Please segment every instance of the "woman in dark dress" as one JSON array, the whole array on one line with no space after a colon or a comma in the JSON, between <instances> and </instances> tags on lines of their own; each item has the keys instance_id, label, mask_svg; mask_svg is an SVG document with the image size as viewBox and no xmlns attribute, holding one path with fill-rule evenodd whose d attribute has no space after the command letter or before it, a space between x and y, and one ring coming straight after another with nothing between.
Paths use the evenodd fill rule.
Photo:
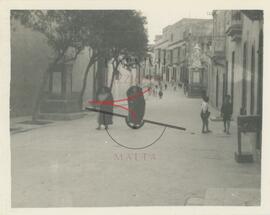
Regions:
<instances>
[{"instance_id":1,"label":"woman in dark dress","mask_svg":"<svg viewBox=\"0 0 270 215\"><path fill-rule=\"evenodd\" d=\"M101 111L113 113L113 97L111 92L109 88L107 87L103 87L98 91L97 95L97 99L99 102L112 101L112 103L111 105L105 104L100 104L99 108ZM113 115L100 112L99 111L98 121L98 125L97 130L99 130L101 129L101 125L104 125L106 130L107 128L108 130L108 125L109 125L113 124L112 117Z\"/></svg>"}]
</instances>

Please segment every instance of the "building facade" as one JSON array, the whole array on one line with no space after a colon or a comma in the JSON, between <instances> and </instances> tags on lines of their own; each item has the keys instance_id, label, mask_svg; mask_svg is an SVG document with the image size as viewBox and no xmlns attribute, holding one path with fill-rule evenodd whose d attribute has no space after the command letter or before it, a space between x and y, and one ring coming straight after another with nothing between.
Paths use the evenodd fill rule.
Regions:
<instances>
[{"instance_id":1,"label":"building facade","mask_svg":"<svg viewBox=\"0 0 270 215\"><path fill-rule=\"evenodd\" d=\"M156 36L154 48L155 58L154 65L156 69L161 76L164 81L169 81L181 83L187 83L192 82L189 75L191 70L191 58L192 54L195 50L199 50L199 57L202 64L201 67L202 74L199 79L197 77L193 79L200 82L196 85L201 85L206 88L208 80L208 70L211 69L211 61L209 57L209 52L211 44L212 36L212 19L188 19L184 18L176 23L168 26L164 28L161 35ZM199 49L194 49L195 47L199 47ZM190 86L191 91L194 88Z\"/></svg>"},{"instance_id":2,"label":"building facade","mask_svg":"<svg viewBox=\"0 0 270 215\"><path fill-rule=\"evenodd\" d=\"M210 97L211 104L218 109L220 109L225 95L230 94L233 106L233 115L237 116L240 114L254 115L262 113L262 86L263 56L263 16L262 11L244 11L236 10L230 11L213 11L213 35L212 58L212 72L208 87L208 93Z\"/></svg>"},{"instance_id":3,"label":"building facade","mask_svg":"<svg viewBox=\"0 0 270 215\"><path fill-rule=\"evenodd\" d=\"M41 33L32 30L23 26L17 20L11 20L11 70L10 93L10 113L11 117L23 116L32 114L34 105L37 98L43 75L47 69L53 58L53 52L47 44L46 39ZM76 60L72 64L60 65L48 80L45 93L48 99L54 103L59 111L64 111L58 106L66 102L66 100L73 101L77 103L78 97L82 87L84 73L91 53L88 49L84 49L79 55ZM94 76L95 66L93 66L88 74L87 87L83 98L85 105L88 100L93 98L94 94ZM50 103L44 102L41 106L47 110L54 107Z\"/></svg>"}]
</instances>

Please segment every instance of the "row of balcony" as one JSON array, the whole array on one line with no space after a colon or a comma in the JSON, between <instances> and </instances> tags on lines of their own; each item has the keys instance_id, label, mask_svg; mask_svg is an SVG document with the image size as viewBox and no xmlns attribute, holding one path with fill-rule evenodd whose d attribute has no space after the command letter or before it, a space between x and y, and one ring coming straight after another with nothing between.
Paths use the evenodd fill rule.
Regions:
<instances>
[{"instance_id":1,"label":"row of balcony","mask_svg":"<svg viewBox=\"0 0 270 215\"><path fill-rule=\"evenodd\" d=\"M221 60L225 58L226 42L226 35L227 35L232 39L230 40L237 42L241 40L243 22L242 24L242 15L240 11L232 11L231 10L229 19L227 21L226 30L226 34L221 36L214 35L209 55L215 60ZM179 52L178 54L174 53L171 52L173 51L169 51L169 53L163 53L163 54L160 59L162 59L160 63L164 65L177 64L182 62L186 60L186 56L179 56Z\"/></svg>"},{"instance_id":2,"label":"row of balcony","mask_svg":"<svg viewBox=\"0 0 270 215\"><path fill-rule=\"evenodd\" d=\"M216 36L213 38L210 54L214 59L215 60L217 60L225 58L225 53L226 37L224 36Z\"/></svg>"},{"instance_id":3,"label":"row of balcony","mask_svg":"<svg viewBox=\"0 0 270 215\"><path fill-rule=\"evenodd\" d=\"M243 24L241 12L236 10L234 11L230 11L229 17L227 17L226 31L226 35L220 35L222 36L217 35L213 35L212 45L211 50L211 55L214 61L215 60L221 60L225 58L226 42L226 36L228 36L232 39L230 40L237 42L241 40L242 32L242 28Z\"/></svg>"}]
</instances>

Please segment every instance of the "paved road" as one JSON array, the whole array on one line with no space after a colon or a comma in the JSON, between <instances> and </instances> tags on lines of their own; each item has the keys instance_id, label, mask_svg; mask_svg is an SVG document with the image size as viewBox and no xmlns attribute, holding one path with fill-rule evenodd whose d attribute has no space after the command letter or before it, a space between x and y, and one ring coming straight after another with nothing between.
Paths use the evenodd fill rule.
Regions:
<instances>
[{"instance_id":1,"label":"paved road","mask_svg":"<svg viewBox=\"0 0 270 215\"><path fill-rule=\"evenodd\" d=\"M99 131L95 130L96 124L96 114L92 113L81 119L65 122L57 122L45 127L28 131L23 133L17 133L11 136L12 168L12 207L81 207L104 206L140 206L173 205L186 205L190 199L203 199L214 190L239 189L253 189L258 190L260 186L260 167L258 163L246 164L239 164L234 161L234 153L236 146L236 126L232 125L232 132L230 136L223 134L221 122L212 122L209 127L213 132L209 134L201 134L201 121L199 117L200 107L200 99L187 99L181 91L176 92L166 91L162 100L151 97L147 100L147 108L145 118L186 127L186 132L168 128L160 140L149 148L142 150L129 150L121 147L112 141L104 130ZM163 127L147 124L142 129L132 130L126 126L122 118L114 118L114 124L110 129L111 135L121 143L132 147L141 146L150 143L163 132ZM212 110L210 114L214 115L216 111Z\"/></svg>"}]
</instances>

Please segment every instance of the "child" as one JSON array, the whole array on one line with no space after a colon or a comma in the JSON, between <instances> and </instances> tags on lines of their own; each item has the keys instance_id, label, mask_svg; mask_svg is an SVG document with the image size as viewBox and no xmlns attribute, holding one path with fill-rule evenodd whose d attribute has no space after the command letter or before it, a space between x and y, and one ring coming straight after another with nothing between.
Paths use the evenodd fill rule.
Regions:
<instances>
[{"instance_id":1,"label":"child","mask_svg":"<svg viewBox=\"0 0 270 215\"><path fill-rule=\"evenodd\" d=\"M202 133L206 133L211 132L209 129L208 125L209 125L208 119L210 115L210 113L208 109L208 103L209 99L208 96L204 96L203 99L201 107L201 111L200 115L202 120Z\"/></svg>"},{"instance_id":2,"label":"child","mask_svg":"<svg viewBox=\"0 0 270 215\"><path fill-rule=\"evenodd\" d=\"M167 84L165 84L165 91L167 88Z\"/></svg>"},{"instance_id":3,"label":"child","mask_svg":"<svg viewBox=\"0 0 270 215\"><path fill-rule=\"evenodd\" d=\"M231 116L233 111L232 110L232 105L230 101L230 95L226 95L225 98L225 100L223 104L222 103L221 114L223 118L224 126L224 132L227 132L225 133L230 134L229 130L230 128L230 124Z\"/></svg>"}]
</instances>

